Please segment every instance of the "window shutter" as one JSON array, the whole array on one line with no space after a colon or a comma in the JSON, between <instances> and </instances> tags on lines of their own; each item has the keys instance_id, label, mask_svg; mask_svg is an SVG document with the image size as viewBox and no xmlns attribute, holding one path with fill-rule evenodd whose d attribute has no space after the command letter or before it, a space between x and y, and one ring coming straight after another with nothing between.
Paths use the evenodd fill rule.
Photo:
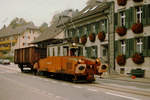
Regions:
<instances>
[{"instance_id":1,"label":"window shutter","mask_svg":"<svg viewBox=\"0 0 150 100\"><path fill-rule=\"evenodd\" d=\"M88 25L87 28L87 37L90 33L91 29L91 25Z\"/></svg>"},{"instance_id":2,"label":"window shutter","mask_svg":"<svg viewBox=\"0 0 150 100\"><path fill-rule=\"evenodd\" d=\"M129 44L129 40L127 40L129 39L125 40L126 46L126 52L125 53L127 59L129 56L129 49L130 51Z\"/></svg>"},{"instance_id":3,"label":"window shutter","mask_svg":"<svg viewBox=\"0 0 150 100\"><path fill-rule=\"evenodd\" d=\"M98 21L95 25L96 30L96 34L98 34L99 30L99 24Z\"/></svg>"},{"instance_id":4,"label":"window shutter","mask_svg":"<svg viewBox=\"0 0 150 100\"><path fill-rule=\"evenodd\" d=\"M79 49L79 56L83 56L83 48L81 46Z\"/></svg>"},{"instance_id":5,"label":"window shutter","mask_svg":"<svg viewBox=\"0 0 150 100\"><path fill-rule=\"evenodd\" d=\"M118 55L118 41L115 41L115 59Z\"/></svg>"},{"instance_id":6,"label":"window shutter","mask_svg":"<svg viewBox=\"0 0 150 100\"><path fill-rule=\"evenodd\" d=\"M148 5L147 6L147 24L150 25L150 4Z\"/></svg>"},{"instance_id":7,"label":"window shutter","mask_svg":"<svg viewBox=\"0 0 150 100\"><path fill-rule=\"evenodd\" d=\"M135 10L132 6L130 9L130 15L129 13L130 17L130 28L135 22Z\"/></svg>"},{"instance_id":8,"label":"window shutter","mask_svg":"<svg viewBox=\"0 0 150 100\"><path fill-rule=\"evenodd\" d=\"M115 13L114 16L115 20L114 18L114 27L116 31L116 27L118 26L118 13Z\"/></svg>"},{"instance_id":9,"label":"window shutter","mask_svg":"<svg viewBox=\"0 0 150 100\"><path fill-rule=\"evenodd\" d=\"M136 41L134 39L130 39L129 42L129 46L130 50L129 48L130 51L129 52L131 58L135 52L135 45L134 41Z\"/></svg>"},{"instance_id":10,"label":"window shutter","mask_svg":"<svg viewBox=\"0 0 150 100\"><path fill-rule=\"evenodd\" d=\"M146 8L148 6L144 5L143 5L142 10L142 22L145 27L146 23L146 17L147 19Z\"/></svg>"},{"instance_id":11,"label":"window shutter","mask_svg":"<svg viewBox=\"0 0 150 100\"><path fill-rule=\"evenodd\" d=\"M125 20L125 26L127 29L131 26L129 26L129 21L130 17L129 14L129 10L128 8L125 12L125 17L126 15Z\"/></svg>"},{"instance_id":12,"label":"window shutter","mask_svg":"<svg viewBox=\"0 0 150 100\"><path fill-rule=\"evenodd\" d=\"M148 55L150 58L150 36L148 37L146 38L148 38L147 43L148 51Z\"/></svg>"},{"instance_id":13,"label":"window shutter","mask_svg":"<svg viewBox=\"0 0 150 100\"><path fill-rule=\"evenodd\" d=\"M81 26L79 29L79 36L80 38L83 34L83 28Z\"/></svg>"},{"instance_id":14,"label":"window shutter","mask_svg":"<svg viewBox=\"0 0 150 100\"><path fill-rule=\"evenodd\" d=\"M147 56L148 52L147 53L148 49L148 37L144 37L142 40L143 44L143 49L142 53L143 51L143 56Z\"/></svg>"},{"instance_id":15,"label":"window shutter","mask_svg":"<svg viewBox=\"0 0 150 100\"><path fill-rule=\"evenodd\" d=\"M103 21L105 22L105 33L107 33L107 20Z\"/></svg>"}]
</instances>

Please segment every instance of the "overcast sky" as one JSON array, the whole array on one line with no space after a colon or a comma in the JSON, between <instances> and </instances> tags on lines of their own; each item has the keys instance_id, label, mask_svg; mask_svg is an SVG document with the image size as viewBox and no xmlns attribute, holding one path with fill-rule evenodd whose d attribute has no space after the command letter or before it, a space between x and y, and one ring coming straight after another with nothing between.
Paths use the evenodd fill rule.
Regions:
<instances>
[{"instance_id":1,"label":"overcast sky","mask_svg":"<svg viewBox=\"0 0 150 100\"><path fill-rule=\"evenodd\" d=\"M35 25L40 25L44 22L47 22L49 24L53 15L57 12L63 11L63 10L71 8L75 9L79 9L80 10L84 8L86 4L87 0L0 0L0 29L4 24L8 25L12 19L14 19L16 17L23 18L28 21L33 21Z\"/></svg>"}]
</instances>

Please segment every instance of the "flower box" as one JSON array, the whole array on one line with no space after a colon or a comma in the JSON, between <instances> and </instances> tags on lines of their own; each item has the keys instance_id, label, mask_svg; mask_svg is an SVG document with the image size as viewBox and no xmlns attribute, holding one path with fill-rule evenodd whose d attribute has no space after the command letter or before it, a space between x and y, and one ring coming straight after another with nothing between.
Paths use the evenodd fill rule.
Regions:
<instances>
[{"instance_id":1,"label":"flower box","mask_svg":"<svg viewBox=\"0 0 150 100\"><path fill-rule=\"evenodd\" d=\"M91 42L95 42L95 34L94 33L90 33L89 35L89 39Z\"/></svg>"},{"instance_id":2,"label":"flower box","mask_svg":"<svg viewBox=\"0 0 150 100\"><path fill-rule=\"evenodd\" d=\"M116 32L117 32L119 36L123 36L127 33L127 29L124 27L117 27Z\"/></svg>"},{"instance_id":3,"label":"flower box","mask_svg":"<svg viewBox=\"0 0 150 100\"><path fill-rule=\"evenodd\" d=\"M117 64L121 66L124 66L126 62L126 60L125 55L118 55L116 59L117 60Z\"/></svg>"},{"instance_id":4,"label":"flower box","mask_svg":"<svg viewBox=\"0 0 150 100\"><path fill-rule=\"evenodd\" d=\"M117 0L118 5L121 6L125 6L127 2L127 0Z\"/></svg>"},{"instance_id":5,"label":"flower box","mask_svg":"<svg viewBox=\"0 0 150 100\"><path fill-rule=\"evenodd\" d=\"M104 41L106 36L105 37L105 33L103 32L99 32L98 35L98 37L100 41Z\"/></svg>"},{"instance_id":6,"label":"flower box","mask_svg":"<svg viewBox=\"0 0 150 100\"><path fill-rule=\"evenodd\" d=\"M81 38L81 43L84 44L87 42L87 38L86 35L83 35Z\"/></svg>"},{"instance_id":7,"label":"flower box","mask_svg":"<svg viewBox=\"0 0 150 100\"><path fill-rule=\"evenodd\" d=\"M137 34L144 32L143 31L143 24L138 22L138 23L133 24L132 27L132 31Z\"/></svg>"},{"instance_id":8,"label":"flower box","mask_svg":"<svg viewBox=\"0 0 150 100\"><path fill-rule=\"evenodd\" d=\"M141 55L143 54L135 53L132 58L133 62L137 64L142 64L144 61L144 57Z\"/></svg>"}]
</instances>

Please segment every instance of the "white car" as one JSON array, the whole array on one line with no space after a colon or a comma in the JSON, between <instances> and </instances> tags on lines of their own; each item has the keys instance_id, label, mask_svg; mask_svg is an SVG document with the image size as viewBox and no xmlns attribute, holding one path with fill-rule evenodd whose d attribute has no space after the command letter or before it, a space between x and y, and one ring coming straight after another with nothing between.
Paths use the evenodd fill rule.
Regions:
<instances>
[{"instance_id":1,"label":"white car","mask_svg":"<svg viewBox=\"0 0 150 100\"><path fill-rule=\"evenodd\" d=\"M10 64L10 60L8 59L4 59L2 62L2 64Z\"/></svg>"}]
</instances>

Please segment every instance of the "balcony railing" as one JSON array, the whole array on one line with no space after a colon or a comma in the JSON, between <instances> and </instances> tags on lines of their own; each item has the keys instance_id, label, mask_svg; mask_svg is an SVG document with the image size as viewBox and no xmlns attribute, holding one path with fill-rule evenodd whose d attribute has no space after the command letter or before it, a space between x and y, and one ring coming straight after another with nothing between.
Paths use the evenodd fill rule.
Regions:
<instances>
[{"instance_id":1,"label":"balcony railing","mask_svg":"<svg viewBox=\"0 0 150 100\"><path fill-rule=\"evenodd\" d=\"M0 41L0 44L4 44L15 43L18 41L16 40L7 40L5 41Z\"/></svg>"},{"instance_id":2,"label":"balcony railing","mask_svg":"<svg viewBox=\"0 0 150 100\"><path fill-rule=\"evenodd\" d=\"M0 47L0 51L8 50L12 50L11 49L10 47Z\"/></svg>"}]
</instances>

